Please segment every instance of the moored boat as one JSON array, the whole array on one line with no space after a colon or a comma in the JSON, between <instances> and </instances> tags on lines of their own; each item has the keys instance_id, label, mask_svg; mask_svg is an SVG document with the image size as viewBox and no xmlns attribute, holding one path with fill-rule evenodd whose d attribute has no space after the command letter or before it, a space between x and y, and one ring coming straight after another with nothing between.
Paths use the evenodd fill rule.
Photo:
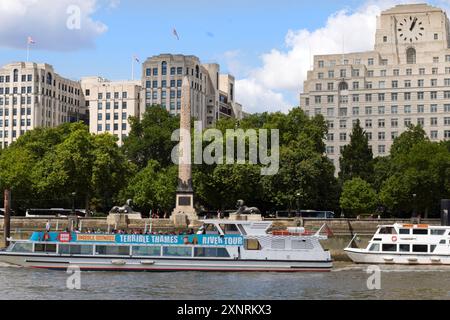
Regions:
<instances>
[{"instance_id":1,"label":"moored boat","mask_svg":"<svg viewBox=\"0 0 450 320\"><path fill-rule=\"evenodd\" d=\"M417 224L396 224L390 225L380 226L366 248L354 248L356 236L345 250L347 254L353 262L363 264L388 264L411 265L450 265L450 227L433 226Z\"/></svg>"},{"instance_id":2,"label":"moored boat","mask_svg":"<svg viewBox=\"0 0 450 320\"><path fill-rule=\"evenodd\" d=\"M58 232L35 232L29 240L12 240L11 245L4 251L0 251L0 261L25 267L64 270L73 265L83 270L96 271L185 271L276 272L298 272L331 271L332 265L330 253L322 248L320 241L328 237L320 235L322 230L312 234L307 232L302 228L296 228L281 232L271 232L272 222L263 221L205 220L198 234L184 235L123 234L90 234Z\"/></svg>"}]
</instances>

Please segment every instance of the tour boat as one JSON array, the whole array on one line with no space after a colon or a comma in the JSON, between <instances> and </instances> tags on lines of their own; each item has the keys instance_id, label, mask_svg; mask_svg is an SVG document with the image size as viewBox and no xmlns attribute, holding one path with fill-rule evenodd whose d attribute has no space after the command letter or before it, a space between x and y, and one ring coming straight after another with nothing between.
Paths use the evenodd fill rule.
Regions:
<instances>
[{"instance_id":1,"label":"tour boat","mask_svg":"<svg viewBox=\"0 0 450 320\"><path fill-rule=\"evenodd\" d=\"M377 231L365 249L355 248L353 246L357 237L353 238L349 245L345 250L347 254L353 262L361 264L388 264L411 265L450 265L450 227L433 226L418 224L395 224L391 225L379 226Z\"/></svg>"},{"instance_id":2,"label":"tour boat","mask_svg":"<svg viewBox=\"0 0 450 320\"><path fill-rule=\"evenodd\" d=\"M328 237L320 234L325 226L315 233L307 233L304 228L290 228L285 231L271 232L272 222L263 221L205 220L198 234L185 235L93 234L57 232L34 232L29 240L11 240L11 245L5 250L0 252L0 262L32 268L65 270L69 267L77 267L81 270L94 271L200 271L243 272L318 272L330 271L332 267L330 252L323 249L320 242Z\"/></svg>"}]
</instances>

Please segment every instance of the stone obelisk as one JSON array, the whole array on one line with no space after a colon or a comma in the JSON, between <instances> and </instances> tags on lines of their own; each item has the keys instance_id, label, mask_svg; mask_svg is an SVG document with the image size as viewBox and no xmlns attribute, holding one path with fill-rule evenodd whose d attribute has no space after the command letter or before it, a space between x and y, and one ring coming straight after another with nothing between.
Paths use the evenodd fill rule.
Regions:
<instances>
[{"instance_id":1,"label":"stone obelisk","mask_svg":"<svg viewBox=\"0 0 450 320\"><path fill-rule=\"evenodd\" d=\"M183 78L182 86L182 90L180 122L180 139L178 155L179 164L179 174L176 201L176 207L172 215L174 223L177 225L191 224L198 219L198 217L194 208L194 194L192 182L192 171L191 138L191 85L188 77L187 76Z\"/></svg>"}]
</instances>

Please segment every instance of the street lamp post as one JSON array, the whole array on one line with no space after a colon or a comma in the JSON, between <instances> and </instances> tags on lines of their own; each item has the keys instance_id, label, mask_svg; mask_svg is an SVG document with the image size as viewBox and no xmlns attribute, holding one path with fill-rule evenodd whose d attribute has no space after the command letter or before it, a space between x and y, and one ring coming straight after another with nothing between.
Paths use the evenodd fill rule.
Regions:
<instances>
[{"instance_id":1,"label":"street lamp post","mask_svg":"<svg viewBox=\"0 0 450 320\"><path fill-rule=\"evenodd\" d=\"M297 198L297 214L301 213L300 212L300 198L301 194L299 193L296 194Z\"/></svg>"},{"instance_id":2,"label":"street lamp post","mask_svg":"<svg viewBox=\"0 0 450 320\"><path fill-rule=\"evenodd\" d=\"M70 195L72 195L72 214L75 215L75 202L76 192L74 192Z\"/></svg>"},{"instance_id":3,"label":"street lamp post","mask_svg":"<svg viewBox=\"0 0 450 320\"><path fill-rule=\"evenodd\" d=\"M413 218L416 219L417 219L417 203L416 198L417 200L417 194L413 194Z\"/></svg>"}]
</instances>

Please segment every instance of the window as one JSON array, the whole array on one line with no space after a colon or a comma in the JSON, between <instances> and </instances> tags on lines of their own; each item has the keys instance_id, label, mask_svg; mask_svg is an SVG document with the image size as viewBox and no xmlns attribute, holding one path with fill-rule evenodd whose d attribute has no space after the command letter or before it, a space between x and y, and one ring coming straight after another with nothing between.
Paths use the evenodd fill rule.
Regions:
<instances>
[{"instance_id":1,"label":"window","mask_svg":"<svg viewBox=\"0 0 450 320\"><path fill-rule=\"evenodd\" d=\"M60 244L59 247L59 252L60 254L69 255L92 255L93 253L93 246L91 245L72 245Z\"/></svg>"},{"instance_id":2,"label":"window","mask_svg":"<svg viewBox=\"0 0 450 320\"><path fill-rule=\"evenodd\" d=\"M413 252L418 253L427 253L428 251L428 245L413 245Z\"/></svg>"},{"instance_id":3,"label":"window","mask_svg":"<svg viewBox=\"0 0 450 320\"><path fill-rule=\"evenodd\" d=\"M378 148L378 153L381 154L385 154L386 152L386 146L384 145L379 145Z\"/></svg>"},{"instance_id":4,"label":"window","mask_svg":"<svg viewBox=\"0 0 450 320\"><path fill-rule=\"evenodd\" d=\"M413 232L414 235L428 235L428 229L414 229Z\"/></svg>"},{"instance_id":5,"label":"window","mask_svg":"<svg viewBox=\"0 0 450 320\"><path fill-rule=\"evenodd\" d=\"M438 124L438 118L434 118L436 117L430 119L430 125L433 126L437 126Z\"/></svg>"},{"instance_id":6,"label":"window","mask_svg":"<svg viewBox=\"0 0 450 320\"><path fill-rule=\"evenodd\" d=\"M433 91L431 92L430 93L430 99L432 100L436 100L437 98L437 92Z\"/></svg>"},{"instance_id":7,"label":"window","mask_svg":"<svg viewBox=\"0 0 450 320\"><path fill-rule=\"evenodd\" d=\"M129 256L130 254L130 247L128 246L107 246L97 245L95 250L96 254L96 255L100 255L125 256Z\"/></svg>"},{"instance_id":8,"label":"window","mask_svg":"<svg viewBox=\"0 0 450 320\"><path fill-rule=\"evenodd\" d=\"M406 69L406 75L409 75L407 76L412 75L412 69Z\"/></svg>"},{"instance_id":9,"label":"window","mask_svg":"<svg viewBox=\"0 0 450 320\"><path fill-rule=\"evenodd\" d=\"M331 78L329 79L334 78L334 70L330 70L329 72L328 70L328 78Z\"/></svg>"},{"instance_id":10,"label":"window","mask_svg":"<svg viewBox=\"0 0 450 320\"><path fill-rule=\"evenodd\" d=\"M446 230L432 229L430 231L431 236L432 235L442 235L440 236L444 235Z\"/></svg>"},{"instance_id":11,"label":"window","mask_svg":"<svg viewBox=\"0 0 450 320\"><path fill-rule=\"evenodd\" d=\"M161 256L161 247L159 246L133 246L132 248L133 256Z\"/></svg>"},{"instance_id":12,"label":"window","mask_svg":"<svg viewBox=\"0 0 450 320\"><path fill-rule=\"evenodd\" d=\"M369 58L368 61L368 65L370 66L374 65L374 59L373 58Z\"/></svg>"},{"instance_id":13,"label":"window","mask_svg":"<svg viewBox=\"0 0 450 320\"><path fill-rule=\"evenodd\" d=\"M201 257L208 258L212 257L229 258L230 256L227 249L225 248L195 248L194 251L194 256L197 257Z\"/></svg>"},{"instance_id":14,"label":"window","mask_svg":"<svg viewBox=\"0 0 450 320\"><path fill-rule=\"evenodd\" d=\"M396 81L392 81L392 88L398 88L398 81L394 80Z\"/></svg>"},{"instance_id":15,"label":"window","mask_svg":"<svg viewBox=\"0 0 450 320\"><path fill-rule=\"evenodd\" d=\"M365 108L365 114L367 115L371 115L372 113L372 107L369 106Z\"/></svg>"},{"instance_id":16,"label":"window","mask_svg":"<svg viewBox=\"0 0 450 320\"><path fill-rule=\"evenodd\" d=\"M53 253L56 253L56 244L35 244L35 252Z\"/></svg>"},{"instance_id":17,"label":"window","mask_svg":"<svg viewBox=\"0 0 450 320\"><path fill-rule=\"evenodd\" d=\"M391 127L393 128L397 128L398 126L398 119L391 119Z\"/></svg>"},{"instance_id":18,"label":"window","mask_svg":"<svg viewBox=\"0 0 450 320\"><path fill-rule=\"evenodd\" d=\"M407 57L407 64L415 64L416 62L416 50L413 48L408 48L406 53Z\"/></svg>"},{"instance_id":19,"label":"window","mask_svg":"<svg viewBox=\"0 0 450 320\"><path fill-rule=\"evenodd\" d=\"M424 108L425 110L424 105L418 105L417 108L417 112L420 113L424 113Z\"/></svg>"},{"instance_id":20,"label":"window","mask_svg":"<svg viewBox=\"0 0 450 320\"><path fill-rule=\"evenodd\" d=\"M410 245L405 244L401 244L399 245L400 249L400 252L410 252Z\"/></svg>"},{"instance_id":21,"label":"window","mask_svg":"<svg viewBox=\"0 0 450 320\"><path fill-rule=\"evenodd\" d=\"M378 122L378 127L381 128L385 128L385 120L383 119L379 119Z\"/></svg>"},{"instance_id":22,"label":"window","mask_svg":"<svg viewBox=\"0 0 450 320\"><path fill-rule=\"evenodd\" d=\"M417 92L417 100L424 100L424 92Z\"/></svg>"},{"instance_id":23,"label":"window","mask_svg":"<svg viewBox=\"0 0 450 320\"><path fill-rule=\"evenodd\" d=\"M395 244L383 244L382 247L382 251L385 252L396 252L397 250L397 245Z\"/></svg>"},{"instance_id":24,"label":"window","mask_svg":"<svg viewBox=\"0 0 450 320\"><path fill-rule=\"evenodd\" d=\"M430 112L433 113L437 113L438 109L438 105L434 104L433 103L430 107Z\"/></svg>"},{"instance_id":25,"label":"window","mask_svg":"<svg viewBox=\"0 0 450 320\"><path fill-rule=\"evenodd\" d=\"M192 255L192 247L163 247L163 256L178 257L191 257Z\"/></svg>"},{"instance_id":26,"label":"window","mask_svg":"<svg viewBox=\"0 0 450 320\"><path fill-rule=\"evenodd\" d=\"M439 38L438 34L436 32L434 35L434 40L438 40Z\"/></svg>"},{"instance_id":27,"label":"window","mask_svg":"<svg viewBox=\"0 0 450 320\"><path fill-rule=\"evenodd\" d=\"M162 64L162 75L167 75L167 62L163 61Z\"/></svg>"},{"instance_id":28,"label":"window","mask_svg":"<svg viewBox=\"0 0 450 320\"><path fill-rule=\"evenodd\" d=\"M261 250L261 246L258 240L259 239L246 239L245 242L245 250L247 250L256 251Z\"/></svg>"},{"instance_id":29,"label":"window","mask_svg":"<svg viewBox=\"0 0 450 320\"><path fill-rule=\"evenodd\" d=\"M320 60L319 62L318 60L318 64L319 68L323 68L324 66L324 61Z\"/></svg>"},{"instance_id":30,"label":"window","mask_svg":"<svg viewBox=\"0 0 450 320\"><path fill-rule=\"evenodd\" d=\"M374 243L376 244L372 244L369 250L369 251L374 252L379 252L380 250L380 244Z\"/></svg>"},{"instance_id":31,"label":"window","mask_svg":"<svg viewBox=\"0 0 450 320\"><path fill-rule=\"evenodd\" d=\"M406 114L410 114L411 112L411 106L407 105L408 106L404 106L404 113Z\"/></svg>"}]
</instances>

